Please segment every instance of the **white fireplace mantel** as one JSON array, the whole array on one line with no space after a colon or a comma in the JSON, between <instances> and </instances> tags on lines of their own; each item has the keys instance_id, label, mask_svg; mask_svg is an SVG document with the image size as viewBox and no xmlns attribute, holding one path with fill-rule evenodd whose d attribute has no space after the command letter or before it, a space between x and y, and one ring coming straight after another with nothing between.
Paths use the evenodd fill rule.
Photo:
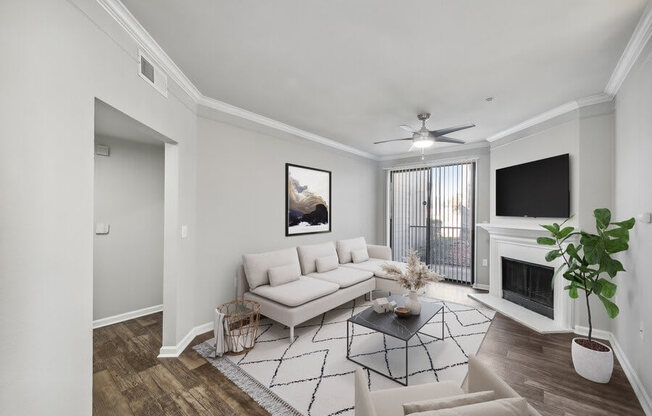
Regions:
<instances>
[{"instance_id":1,"label":"white fireplace mantel","mask_svg":"<svg viewBox=\"0 0 652 416\"><path fill-rule=\"evenodd\" d=\"M491 235L497 235L536 239L537 237L549 236L549 232L541 226L537 227L517 225L507 224L501 224L481 223L476 225L486 231Z\"/></svg>"},{"instance_id":2,"label":"white fireplace mantel","mask_svg":"<svg viewBox=\"0 0 652 416\"><path fill-rule=\"evenodd\" d=\"M549 236L549 232L545 229L537 226L494 223L481 223L476 226L487 231L490 236L490 276L489 293L476 293L469 296L529 327L541 333L572 332L573 324L573 309L570 298L563 291L563 284L554 284L554 320L546 317L507 300L503 298L502 287L502 257L507 257L532 263L558 268L562 263L561 258L551 262L546 262L545 255L552 247L539 245L536 241L538 237Z\"/></svg>"}]
</instances>

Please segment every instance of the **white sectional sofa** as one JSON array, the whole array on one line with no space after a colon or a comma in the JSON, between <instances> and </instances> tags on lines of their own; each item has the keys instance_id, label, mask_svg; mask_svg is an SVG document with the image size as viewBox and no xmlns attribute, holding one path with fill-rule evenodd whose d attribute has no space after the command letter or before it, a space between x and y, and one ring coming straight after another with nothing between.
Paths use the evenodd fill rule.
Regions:
<instances>
[{"instance_id":1,"label":"white sectional sofa","mask_svg":"<svg viewBox=\"0 0 652 416\"><path fill-rule=\"evenodd\" d=\"M391 261L391 249L385 246L367 245L363 237L353 239L302 246L262 253L243 255L243 265L239 267L237 274L237 297L255 301L261 304L261 314L290 327L290 342L294 341L294 327L299 324L349 301L378 289L390 292L402 292L401 287L381 270L382 263L391 263L404 267L404 263Z\"/></svg>"}]
</instances>

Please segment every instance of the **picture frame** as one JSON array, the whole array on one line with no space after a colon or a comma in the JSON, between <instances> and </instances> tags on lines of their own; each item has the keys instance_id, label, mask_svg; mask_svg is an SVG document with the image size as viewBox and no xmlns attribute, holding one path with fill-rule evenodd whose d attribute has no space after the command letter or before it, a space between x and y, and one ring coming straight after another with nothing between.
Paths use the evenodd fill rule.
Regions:
<instances>
[{"instance_id":1,"label":"picture frame","mask_svg":"<svg viewBox=\"0 0 652 416\"><path fill-rule=\"evenodd\" d=\"M331 181L332 177L331 171L289 163L285 164L285 236L293 236L332 232L332 198L331 194L332 186Z\"/></svg>"}]
</instances>

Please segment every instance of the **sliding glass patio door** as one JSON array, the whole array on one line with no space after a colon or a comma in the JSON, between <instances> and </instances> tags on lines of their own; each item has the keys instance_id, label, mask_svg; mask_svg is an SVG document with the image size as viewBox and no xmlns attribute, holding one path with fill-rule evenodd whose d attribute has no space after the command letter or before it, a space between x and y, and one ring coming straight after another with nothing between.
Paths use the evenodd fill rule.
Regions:
<instances>
[{"instance_id":1,"label":"sliding glass patio door","mask_svg":"<svg viewBox=\"0 0 652 416\"><path fill-rule=\"evenodd\" d=\"M416 250L422 261L426 262L430 268L445 276L447 280L468 284L473 284L474 235L475 221L475 162L466 162L449 165L409 169L392 170L390 174L390 242L394 260L401 261L405 258L410 250Z\"/></svg>"}]
</instances>

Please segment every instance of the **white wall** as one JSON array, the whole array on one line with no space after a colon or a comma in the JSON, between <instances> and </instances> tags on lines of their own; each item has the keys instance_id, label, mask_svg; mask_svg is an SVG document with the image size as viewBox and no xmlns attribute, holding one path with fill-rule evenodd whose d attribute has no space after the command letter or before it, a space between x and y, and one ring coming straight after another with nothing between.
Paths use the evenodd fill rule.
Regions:
<instances>
[{"instance_id":1,"label":"white wall","mask_svg":"<svg viewBox=\"0 0 652 416\"><path fill-rule=\"evenodd\" d=\"M180 156L179 221L194 227L196 119L193 106L177 86L171 81L169 98L164 98L137 75L137 46L96 1L7 0L0 2L0 47L2 51L0 109L0 316L0 415L90 415L92 410L93 189L93 157L95 96L177 142ZM193 321L191 301L175 310L177 327L165 332L163 336L173 343L187 333ZM180 239L179 280L194 278L194 241ZM192 280L188 294L179 289L179 300L195 293Z\"/></svg>"},{"instance_id":2,"label":"white wall","mask_svg":"<svg viewBox=\"0 0 652 416\"><path fill-rule=\"evenodd\" d=\"M476 159L476 190L477 196L476 223L489 222L490 174L490 168L489 147L468 149L466 150L441 152L425 156L424 164L430 164L445 163L463 160ZM378 235L384 243L388 243L386 233L388 217L387 206L387 168L406 166L411 166L421 163L421 156L390 160L381 162L379 172L378 206L382 209L378 215L381 220L377 226L378 230ZM481 285L489 285L489 266L482 266L482 259L489 259L489 236L485 230L476 227L476 248L475 283Z\"/></svg>"},{"instance_id":3,"label":"white wall","mask_svg":"<svg viewBox=\"0 0 652 416\"><path fill-rule=\"evenodd\" d=\"M590 232L595 230L594 208L612 208L612 191L614 127L614 118L613 103L603 103L582 108L563 115L492 143L491 152L491 196L490 207L492 223L500 224L519 225L531 227L563 220L559 218L524 218L495 216L495 171L501 168L567 153L570 155L570 190L571 194L570 211L573 217L568 223ZM595 329L611 330L612 321L608 317L601 302L596 298L591 300L592 322ZM574 302L574 325L586 327L588 323L585 300L581 298Z\"/></svg>"},{"instance_id":4,"label":"white wall","mask_svg":"<svg viewBox=\"0 0 652 416\"><path fill-rule=\"evenodd\" d=\"M197 322L211 322L213 308L235 297L235 274L243 254L362 236L370 243L377 243L376 216L377 163L303 140L244 128L217 120L201 117L198 121L198 277L195 302ZM285 237L285 162L328 170L332 172L331 218L333 232L301 236Z\"/></svg>"},{"instance_id":5,"label":"white wall","mask_svg":"<svg viewBox=\"0 0 652 416\"><path fill-rule=\"evenodd\" d=\"M652 212L652 105L652 43L648 42L645 50L621 87L616 98L616 120L614 214L617 219L628 218L644 212ZM652 244L652 225L638 221L631 234L630 249L621 259L627 272L621 273L617 279L618 286L616 300L621 312L615 321L614 334L647 393L648 397L652 397L652 361L649 357L652 347ZM641 326L645 332L643 338L638 334Z\"/></svg>"},{"instance_id":6,"label":"white wall","mask_svg":"<svg viewBox=\"0 0 652 416\"><path fill-rule=\"evenodd\" d=\"M96 234L94 238L93 299L93 320L109 317L163 304L163 253L164 147L163 142L157 145L109 137L96 136L95 143L110 146L110 157L95 155L95 222L110 224L110 234Z\"/></svg>"}]
</instances>

